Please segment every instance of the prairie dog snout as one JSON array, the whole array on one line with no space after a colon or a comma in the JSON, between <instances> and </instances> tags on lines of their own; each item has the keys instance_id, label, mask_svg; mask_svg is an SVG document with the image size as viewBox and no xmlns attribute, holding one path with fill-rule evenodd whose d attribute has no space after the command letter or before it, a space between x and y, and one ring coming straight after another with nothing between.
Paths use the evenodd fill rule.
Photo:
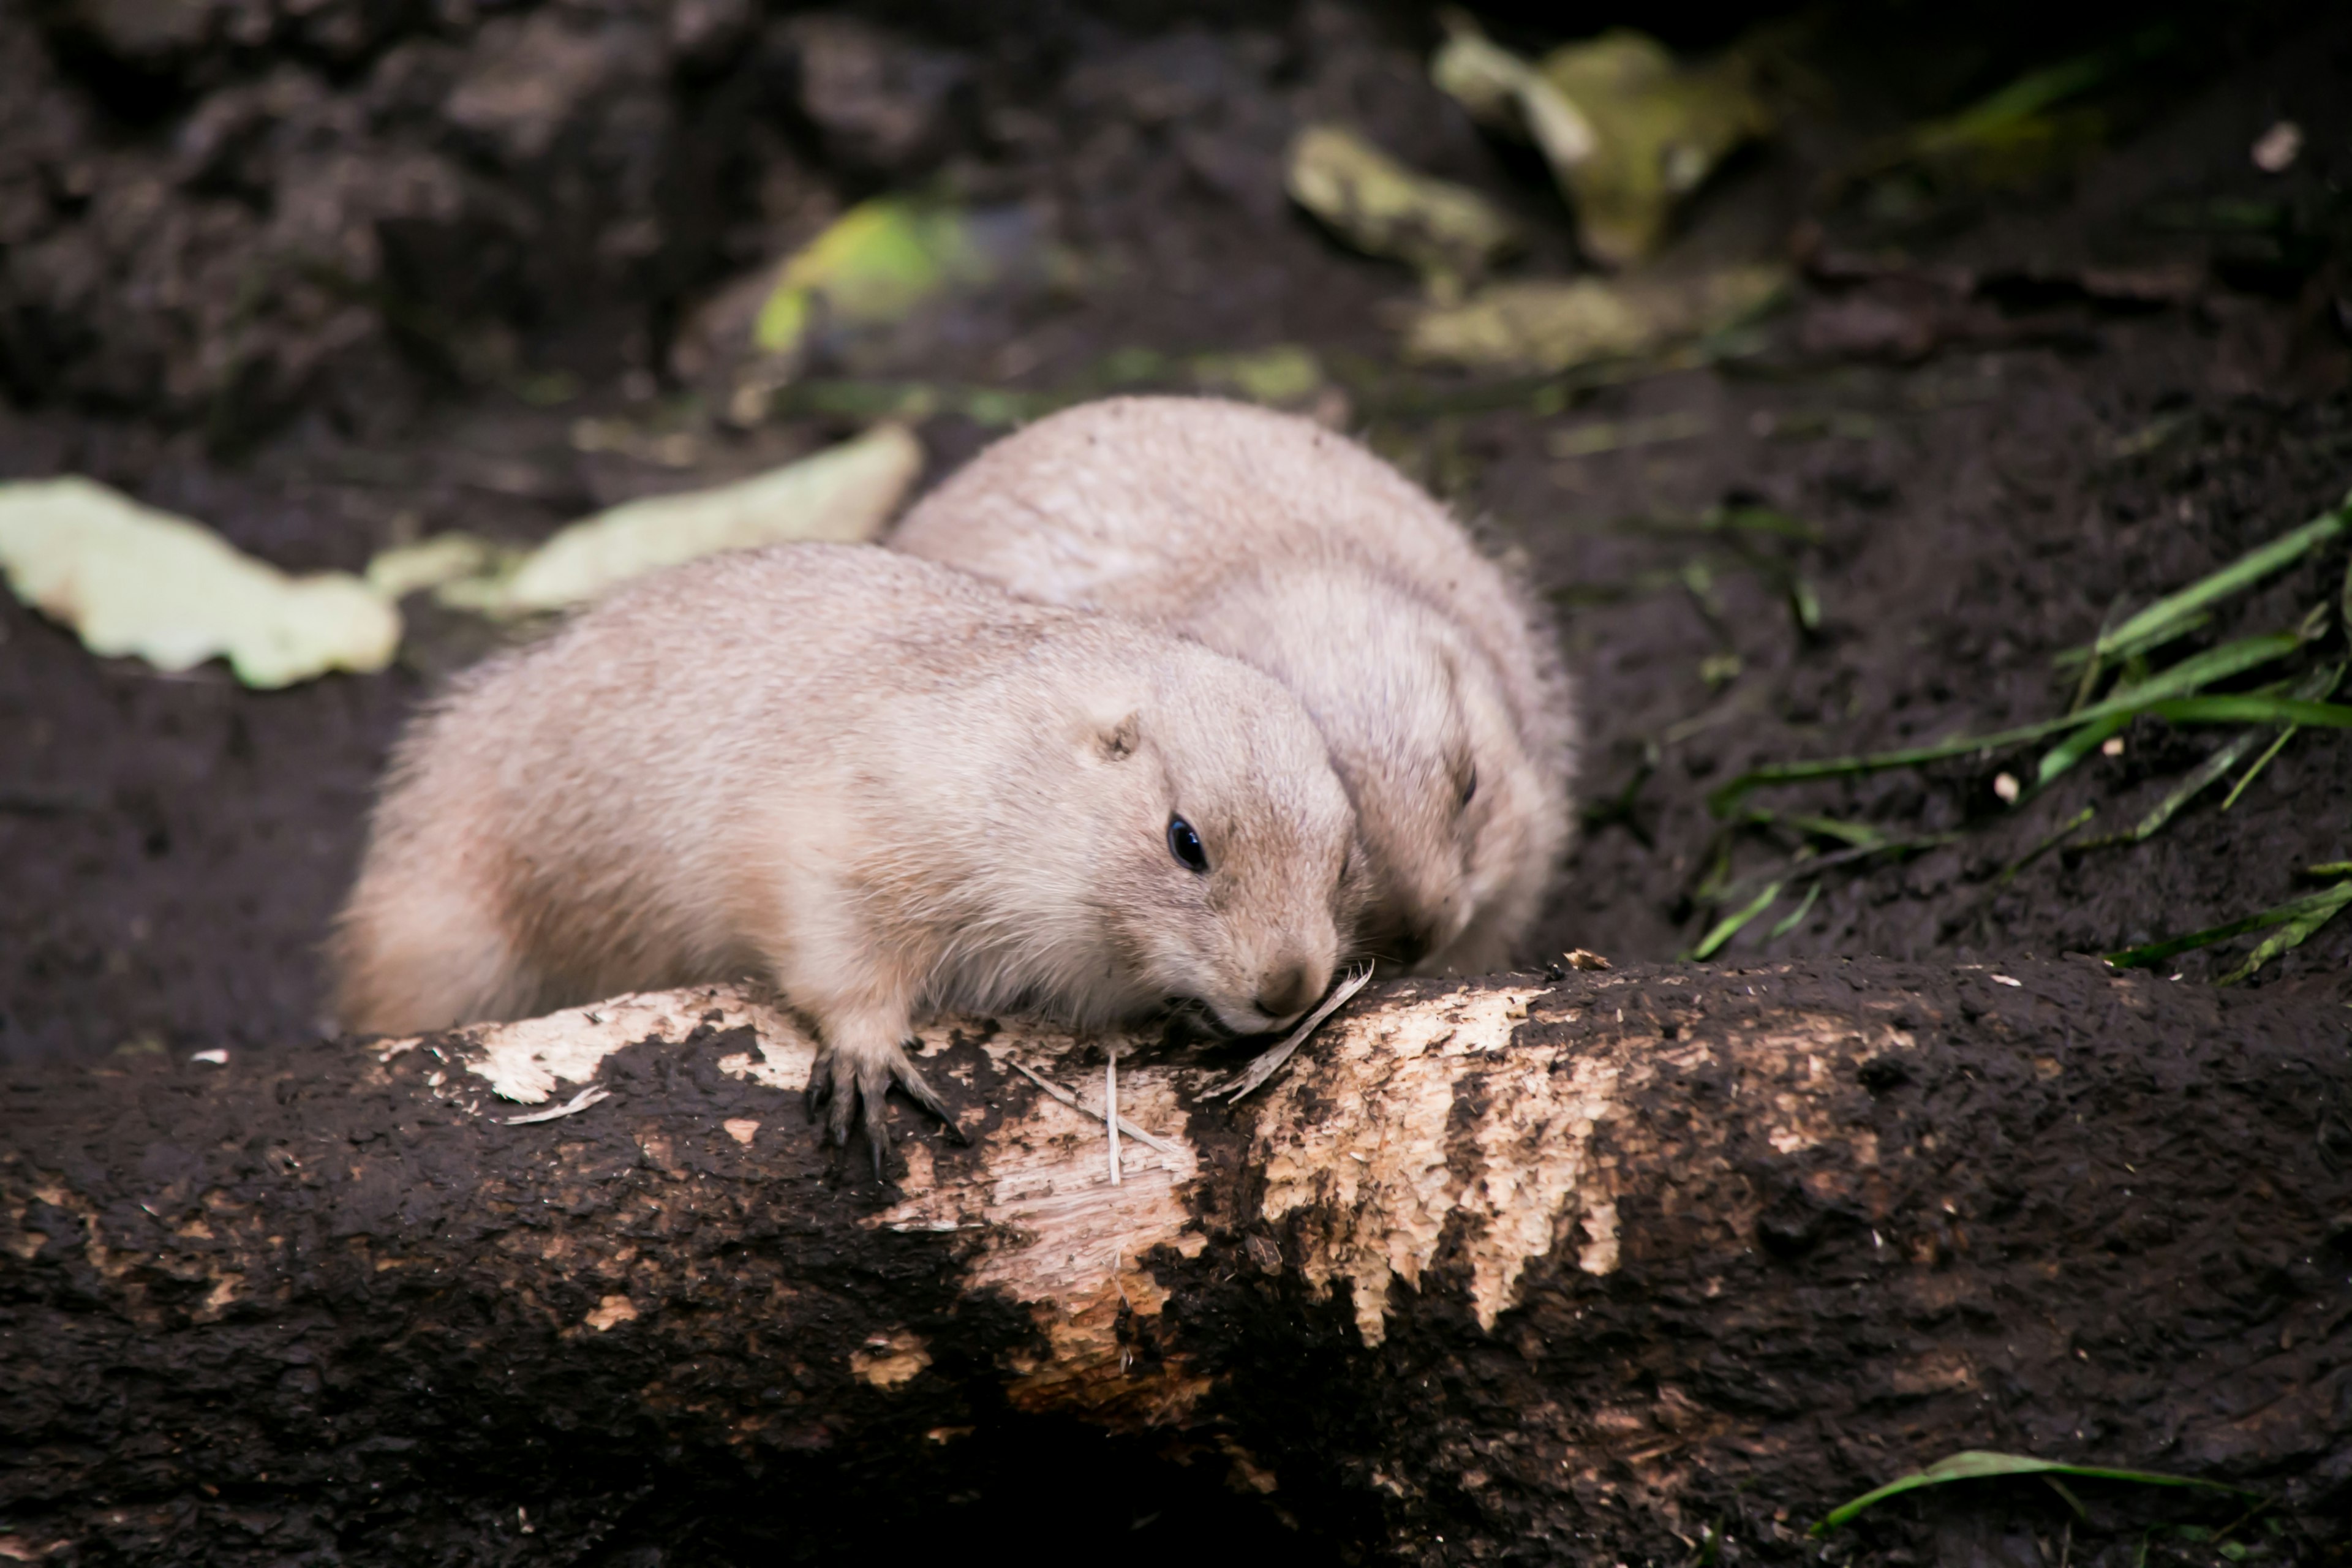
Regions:
<instances>
[{"instance_id":1,"label":"prairie dog snout","mask_svg":"<svg viewBox=\"0 0 2352 1568\"><path fill-rule=\"evenodd\" d=\"M910 511L891 541L897 549L970 571L1026 598L1104 611L1163 626L1268 672L1297 695L1318 725L1356 807L1368 861L1358 879L1352 952L1433 970L1500 968L1532 921L1570 837L1575 732L1571 689L1542 618L1437 501L1366 450L1304 419L1214 399L1110 398L1059 413L990 447Z\"/></svg>"},{"instance_id":2,"label":"prairie dog snout","mask_svg":"<svg viewBox=\"0 0 2352 1568\"><path fill-rule=\"evenodd\" d=\"M871 547L795 545L716 558L661 574L582 614L543 642L472 670L414 724L398 747L332 946L341 1023L360 1033L408 1032L533 1013L621 993L757 973L815 1023L824 1050L812 1090L844 1139L855 1098L881 1159L883 1097L893 1080L940 1110L902 1048L919 1010L1027 1008L1092 1025L1188 998L1244 1034L1280 1026L1323 994L1336 963L1354 816L1311 719L1277 681L1200 646L1109 617L1016 601L961 574Z\"/></svg>"}]
</instances>

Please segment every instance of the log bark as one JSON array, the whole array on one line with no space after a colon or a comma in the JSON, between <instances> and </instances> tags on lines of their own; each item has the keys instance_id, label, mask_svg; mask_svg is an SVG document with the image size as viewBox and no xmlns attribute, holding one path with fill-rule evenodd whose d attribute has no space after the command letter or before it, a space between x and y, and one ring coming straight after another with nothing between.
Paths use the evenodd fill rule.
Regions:
<instances>
[{"instance_id":1,"label":"log bark","mask_svg":"<svg viewBox=\"0 0 2352 1568\"><path fill-rule=\"evenodd\" d=\"M1034 1552L1197 1552L1285 1542L1292 1561L1769 1562L1819 1556L1802 1528L1844 1498L1950 1451L1976 1447L2182 1472L2261 1489L2284 1532L2256 1537L2274 1557L2333 1550L2352 1487L2352 1069L2341 999L2219 993L2074 961L1990 970L1845 963L1386 984L1356 999L1271 1085L1236 1109L1201 1098L1239 1058L1167 1037L1121 1040L1120 1107L1167 1151L1128 1141L1117 1186L1099 1124L1038 1092L1015 1059L1099 1104L1105 1047L1006 1019L929 1028L926 1068L973 1138L963 1147L902 1106L887 1183L873 1182L864 1149L821 1149L799 1108L812 1045L789 1016L730 989L665 994L414 1042L324 1043L211 1062L117 1057L96 1068L15 1069L0 1100L0 1558L47 1563L730 1563L898 1554L1006 1533ZM1932 1499L1889 1505L1831 1541L1829 1557L1917 1550L1985 1526ZM2009 1505L1994 1532L2083 1528L2048 1498Z\"/></svg>"}]
</instances>

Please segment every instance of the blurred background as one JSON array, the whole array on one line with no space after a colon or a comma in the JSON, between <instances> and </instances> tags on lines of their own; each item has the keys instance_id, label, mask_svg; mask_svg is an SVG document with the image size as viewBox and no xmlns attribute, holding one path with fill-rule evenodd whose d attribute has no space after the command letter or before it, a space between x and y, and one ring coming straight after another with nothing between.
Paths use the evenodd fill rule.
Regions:
<instances>
[{"instance_id":1,"label":"blurred background","mask_svg":"<svg viewBox=\"0 0 2352 1568\"><path fill-rule=\"evenodd\" d=\"M320 929L352 869L371 784L403 717L438 680L532 624L483 612L499 563L604 508L746 479L894 422L920 442L906 486L926 485L1024 418L1116 390L1203 391L1289 407L1361 437L1443 497L1552 604L1589 711L1584 833L1527 964L1581 947L1623 960L2105 952L2234 920L2303 894L2305 868L2347 859L2352 772L2341 732L2304 731L2230 794L2199 795L2132 839L2222 738L2140 717L2042 790L2015 757L1976 754L1714 803L1743 769L2030 724L2078 695L2070 646L2335 504L2352 482L2352 16L2323 5L1676 6L899 3L825 9L719 0L16 0L0 8L0 480L85 474L287 572L365 572L404 620L391 664L259 690L215 661L180 670L90 650L55 615L0 603L0 1058L268 1046L317 1027ZM2340 542L2232 596L2181 647L2298 625L2309 679L2341 661ZM2331 926L2268 965L2253 983L2342 986L2352 939ZM2170 966L2208 977L2244 954L2215 947Z\"/></svg>"}]
</instances>

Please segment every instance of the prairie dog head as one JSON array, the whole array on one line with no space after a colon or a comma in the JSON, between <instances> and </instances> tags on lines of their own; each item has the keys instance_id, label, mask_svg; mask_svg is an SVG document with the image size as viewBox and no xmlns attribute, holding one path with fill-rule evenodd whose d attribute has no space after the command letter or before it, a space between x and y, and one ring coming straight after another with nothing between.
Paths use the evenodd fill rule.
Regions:
<instances>
[{"instance_id":1,"label":"prairie dog head","mask_svg":"<svg viewBox=\"0 0 2352 1568\"><path fill-rule=\"evenodd\" d=\"M1239 580L1188 618L1185 627L1211 646L1267 671L1297 695L1320 729L1356 810L1368 860L1355 922L1353 952L1427 971L1498 967L1509 958L1488 931L1516 930L1532 911L1499 908L1525 898L1530 858L1549 862L1559 849L1540 829L1558 819L1496 670L1456 625L1426 602L1370 573L1349 566L1272 567Z\"/></svg>"},{"instance_id":2,"label":"prairie dog head","mask_svg":"<svg viewBox=\"0 0 2352 1568\"><path fill-rule=\"evenodd\" d=\"M1127 973L1097 978L1092 989L1114 1006L1163 999L1197 1001L1237 1034L1268 1032L1295 1020L1327 992L1342 947L1342 923L1356 818L1315 726L1292 696L1261 673L1191 644L1168 639L1144 680L1093 689L1066 737L1076 759L1076 781L1055 828L1091 883L1065 903L1089 927L1071 948L1097 952Z\"/></svg>"}]
</instances>

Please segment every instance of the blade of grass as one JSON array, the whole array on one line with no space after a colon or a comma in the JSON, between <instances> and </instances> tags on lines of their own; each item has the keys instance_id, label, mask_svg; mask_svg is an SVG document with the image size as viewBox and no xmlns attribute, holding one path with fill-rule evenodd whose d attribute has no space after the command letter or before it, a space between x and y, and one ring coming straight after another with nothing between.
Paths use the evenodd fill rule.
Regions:
<instances>
[{"instance_id":1,"label":"blade of grass","mask_svg":"<svg viewBox=\"0 0 2352 1568\"><path fill-rule=\"evenodd\" d=\"M2174 723L2276 722L2332 729L2352 728L2352 706L2279 697L2249 695L2242 696L2190 697L2151 703L2147 710Z\"/></svg>"},{"instance_id":2,"label":"blade of grass","mask_svg":"<svg viewBox=\"0 0 2352 1568\"><path fill-rule=\"evenodd\" d=\"M2163 597L2103 635L2086 650L2075 650L2078 654L2105 660L2157 646L2158 638L2178 635L2178 625L2208 605L2238 592L2301 558L2311 550L2344 532L2350 506L2341 506L2254 550L2196 583Z\"/></svg>"},{"instance_id":3,"label":"blade of grass","mask_svg":"<svg viewBox=\"0 0 2352 1568\"><path fill-rule=\"evenodd\" d=\"M2035 786L2037 790L2045 787L2116 734L2127 728L2134 715L2121 712L2080 729L2043 754L2037 764Z\"/></svg>"},{"instance_id":4,"label":"blade of grass","mask_svg":"<svg viewBox=\"0 0 2352 1568\"><path fill-rule=\"evenodd\" d=\"M1765 911L1779 896L1782 884L1776 880L1768 886L1748 904L1739 910L1717 921L1693 949L1690 955L1694 961L1704 961L1717 952L1748 923Z\"/></svg>"},{"instance_id":5,"label":"blade of grass","mask_svg":"<svg viewBox=\"0 0 2352 1568\"><path fill-rule=\"evenodd\" d=\"M2325 908L2331 914L2352 896L2352 882L2346 882L2222 925L2168 940L2105 954L2105 961L2116 968L2153 966L2179 953L2210 945L2256 930L2297 921Z\"/></svg>"},{"instance_id":6,"label":"blade of grass","mask_svg":"<svg viewBox=\"0 0 2352 1568\"><path fill-rule=\"evenodd\" d=\"M2229 772L2259 738L2259 731L2248 731L2238 735L2216 752L2171 791L2130 832L2134 841L2143 841L2162 828L2185 805Z\"/></svg>"},{"instance_id":7,"label":"blade of grass","mask_svg":"<svg viewBox=\"0 0 2352 1568\"><path fill-rule=\"evenodd\" d=\"M1914 128L1905 138L1914 156L1933 155L1993 141L2032 121L2053 108L2096 87L2118 72L2169 47L2176 34L2168 23L2152 25L2117 44L2028 72L1958 113Z\"/></svg>"},{"instance_id":8,"label":"blade of grass","mask_svg":"<svg viewBox=\"0 0 2352 1568\"><path fill-rule=\"evenodd\" d=\"M2352 880L2347 880L2320 895L2326 900L2307 912L2284 923L2283 928L2259 944L2239 966L2216 979L2216 985L2231 985L2242 982L2272 959L2297 946L2329 921L2348 904L2352 904Z\"/></svg>"},{"instance_id":9,"label":"blade of grass","mask_svg":"<svg viewBox=\"0 0 2352 1568\"><path fill-rule=\"evenodd\" d=\"M2352 876L2352 861L2340 861L2315 865L2305 868L2298 875L2307 878L2330 878Z\"/></svg>"},{"instance_id":10,"label":"blade of grass","mask_svg":"<svg viewBox=\"0 0 2352 1568\"><path fill-rule=\"evenodd\" d=\"M2190 773L2133 827L2126 831L2085 843L2081 848L2101 847L2142 842L2161 829L2187 803L2226 774L2260 738L2260 731L2246 731L2232 739Z\"/></svg>"},{"instance_id":11,"label":"blade of grass","mask_svg":"<svg viewBox=\"0 0 2352 1568\"><path fill-rule=\"evenodd\" d=\"M2246 788L2299 730L2300 725L2289 724L2280 731L2271 745L2237 780L2221 804L2221 809L2225 812L2231 809ZM2292 693L2296 699L2321 700L2332 697L2345 672L2346 666L2340 663L2331 668L2314 672Z\"/></svg>"},{"instance_id":12,"label":"blade of grass","mask_svg":"<svg viewBox=\"0 0 2352 1568\"><path fill-rule=\"evenodd\" d=\"M2005 868L1997 879L1997 885L2006 886L2023 869L2095 818L2097 807L2086 805L2058 829L2042 840L2032 848Z\"/></svg>"},{"instance_id":13,"label":"blade of grass","mask_svg":"<svg viewBox=\"0 0 2352 1568\"><path fill-rule=\"evenodd\" d=\"M2297 731L2301 726L2291 724L2279 731L2270 745L2245 771L2233 784L2223 800L2220 809L2225 812L2230 810L2245 789Z\"/></svg>"},{"instance_id":14,"label":"blade of grass","mask_svg":"<svg viewBox=\"0 0 2352 1568\"><path fill-rule=\"evenodd\" d=\"M1822 816L1799 813L1780 813L1754 808L1746 819L1756 826L1784 826L1812 836L1832 838L1851 846L1871 847L1882 847L1889 841L1886 835L1875 827L1866 824L1851 823Z\"/></svg>"},{"instance_id":15,"label":"blade of grass","mask_svg":"<svg viewBox=\"0 0 2352 1568\"><path fill-rule=\"evenodd\" d=\"M1768 932L1768 940L1778 940L1795 929L1811 910L1820 895L1822 883L1816 879L1810 885L1804 898L1795 910L1774 924Z\"/></svg>"},{"instance_id":16,"label":"blade of grass","mask_svg":"<svg viewBox=\"0 0 2352 1568\"><path fill-rule=\"evenodd\" d=\"M2111 667L2101 659L2120 660L2144 657L2210 625L2213 618L2211 612L2199 611L2160 628L2147 637L2114 649L2109 654L2095 658L2088 647L2068 649L2054 657L2053 663L2061 669L2084 663L2086 686L2095 684L2099 670Z\"/></svg>"},{"instance_id":17,"label":"blade of grass","mask_svg":"<svg viewBox=\"0 0 2352 1568\"><path fill-rule=\"evenodd\" d=\"M1790 579L1788 591L1792 614L1801 634L1809 637L1819 635L1822 623L1822 612L1818 591L1809 579L1799 574Z\"/></svg>"},{"instance_id":18,"label":"blade of grass","mask_svg":"<svg viewBox=\"0 0 2352 1568\"><path fill-rule=\"evenodd\" d=\"M1958 737L1927 746L1859 756L1769 765L1738 775L1708 796L1710 809L1719 816L1751 788L1827 777L1850 776L1920 764L2031 742L2116 716L2164 710L2183 694L2290 655L2302 645L2294 636L2282 634L2244 638L2200 654L2149 677L2126 691L2058 719L1981 736ZM2232 713L2228 720L2210 719L2191 709L2184 721L2262 721L2270 710ZM2189 701L2265 701L2314 710L2326 704L2293 704L2283 699L2185 699ZM2287 721L2323 722L2297 712L2281 712L2278 718ZM2352 708L2340 710L2352 723Z\"/></svg>"},{"instance_id":19,"label":"blade of grass","mask_svg":"<svg viewBox=\"0 0 2352 1568\"><path fill-rule=\"evenodd\" d=\"M1876 1503L1921 1488L1962 1480L2019 1475L2060 1475L2116 1480L2165 1487L2209 1489L2248 1496L2257 1495L2244 1489L2198 1478L2123 1468L2061 1463L2025 1456L1983 1451L1966 1451L1947 1457L1919 1471L1900 1478L1839 1507L1811 1528L1811 1533L1819 1537L1845 1523Z\"/></svg>"}]
</instances>

